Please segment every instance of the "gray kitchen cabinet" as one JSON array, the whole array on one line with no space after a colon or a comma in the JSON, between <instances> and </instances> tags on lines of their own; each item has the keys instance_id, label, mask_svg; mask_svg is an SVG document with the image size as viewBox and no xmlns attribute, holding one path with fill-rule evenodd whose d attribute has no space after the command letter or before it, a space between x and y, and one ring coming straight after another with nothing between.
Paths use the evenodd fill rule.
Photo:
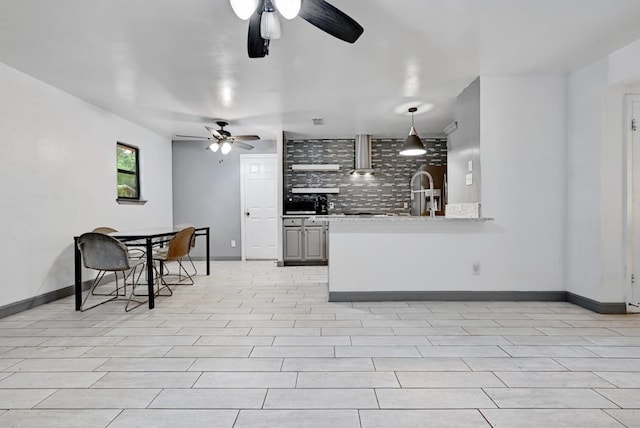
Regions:
<instances>
[{"instance_id":1,"label":"gray kitchen cabinet","mask_svg":"<svg viewBox=\"0 0 640 428\"><path fill-rule=\"evenodd\" d=\"M324 226L309 226L304 228L303 233L304 250L305 260L321 261L325 259L325 230Z\"/></svg>"},{"instance_id":2,"label":"gray kitchen cabinet","mask_svg":"<svg viewBox=\"0 0 640 428\"><path fill-rule=\"evenodd\" d=\"M313 221L307 218L284 218L283 223L284 228L283 235L284 252L283 257L285 264L324 264L327 260L327 227L326 222L320 221Z\"/></svg>"},{"instance_id":3,"label":"gray kitchen cabinet","mask_svg":"<svg viewBox=\"0 0 640 428\"><path fill-rule=\"evenodd\" d=\"M303 246L302 227L284 227L284 261L301 261L303 258Z\"/></svg>"}]
</instances>

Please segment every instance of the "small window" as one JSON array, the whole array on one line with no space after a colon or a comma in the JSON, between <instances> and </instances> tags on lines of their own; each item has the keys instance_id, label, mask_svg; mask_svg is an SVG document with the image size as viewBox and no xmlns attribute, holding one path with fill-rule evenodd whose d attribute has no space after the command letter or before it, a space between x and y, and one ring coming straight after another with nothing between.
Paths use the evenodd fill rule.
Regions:
<instances>
[{"instance_id":1,"label":"small window","mask_svg":"<svg viewBox=\"0 0 640 428\"><path fill-rule=\"evenodd\" d=\"M140 200L139 154L138 148L121 143L117 143L117 191L118 199L136 200Z\"/></svg>"}]
</instances>

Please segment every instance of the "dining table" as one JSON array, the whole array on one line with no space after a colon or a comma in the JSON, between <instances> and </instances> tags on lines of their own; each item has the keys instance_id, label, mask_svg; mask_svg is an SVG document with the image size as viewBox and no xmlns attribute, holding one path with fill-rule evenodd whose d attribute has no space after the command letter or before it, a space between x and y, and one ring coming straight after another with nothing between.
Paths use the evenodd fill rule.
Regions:
<instances>
[{"instance_id":1,"label":"dining table","mask_svg":"<svg viewBox=\"0 0 640 428\"><path fill-rule=\"evenodd\" d=\"M146 229L127 231L117 231L109 234L129 246L144 247L146 260L148 293L148 308L152 310L155 306L154 279L153 254L154 246L160 244L168 242L173 236L180 232L181 228L169 227L160 228ZM82 272L83 268L82 264L81 253L78 246L78 240L79 236L74 236L75 299L75 310L80 312L82 301ZM206 275L210 276L210 227L195 227L195 237L204 236L206 247Z\"/></svg>"}]
</instances>

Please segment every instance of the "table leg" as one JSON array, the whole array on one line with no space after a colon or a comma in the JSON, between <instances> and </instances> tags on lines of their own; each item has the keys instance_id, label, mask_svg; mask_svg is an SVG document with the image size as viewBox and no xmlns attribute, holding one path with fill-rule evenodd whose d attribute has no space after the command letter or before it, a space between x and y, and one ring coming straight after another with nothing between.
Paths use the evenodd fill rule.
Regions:
<instances>
[{"instance_id":1,"label":"table leg","mask_svg":"<svg viewBox=\"0 0 640 428\"><path fill-rule=\"evenodd\" d=\"M148 303L149 309L153 309L155 305L154 298L154 284L153 265L152 242L152 238L146 238L146 245L147 267L147 272L148 294Z\"/></svg>"},{"instance_id":2,"label":"table leg","mask_svg":"<svg viewBox=\"0 0 640 428\"><path fill-rule=\"evenodd\" d=\"M206 226L206 264L207 262L206 269L206 275L209 276L210 274L210 228Z\"/></svg>"},{"instance_id":3,"label":"table leg","mask_svg":"<svg viewBox=\"0 0 640 428\"><path fill-rule=\"evenodd\" d=\"M80 312L82 303L82 276L81 255L80 251L78 247L78 238L74 236L74 255L75 285L75 310Z\"/></svg>"}]
</instances>

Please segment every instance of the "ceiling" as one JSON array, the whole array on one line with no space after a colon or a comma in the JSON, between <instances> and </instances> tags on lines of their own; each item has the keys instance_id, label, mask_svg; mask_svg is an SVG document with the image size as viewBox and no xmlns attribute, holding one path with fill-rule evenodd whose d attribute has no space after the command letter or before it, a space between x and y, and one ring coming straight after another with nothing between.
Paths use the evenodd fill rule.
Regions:
<instances>
[{"instance_id":1,"label":"ceiling","mask_svg":"<svg viewBox=\"0 0 640 428\"><path fill-rule=\"evenodd\" d=\"M247 24L236 17L227 0L3 0L0 6L0 61L10 66L167 137L182 134L210 136L203 126L221 118L232 122L227 129L234 134L257 134L273 140L282 130L309 137L343 137L365 132L378 136L402 136L408 132L410 121L405 108L420 101L434 106L431 110L414 117L420 135L439 134L453 119L454 98L478 75L552 73L569 73L640 37L640 0L328 0L364 26L364 35L353 45L337 40L299 18L282 22L282 38L271 42L270 55L261 59L249 59L246 52ZM313 126L312 118L324 118L324 126Z\"/></svg>"}]
</instances>

